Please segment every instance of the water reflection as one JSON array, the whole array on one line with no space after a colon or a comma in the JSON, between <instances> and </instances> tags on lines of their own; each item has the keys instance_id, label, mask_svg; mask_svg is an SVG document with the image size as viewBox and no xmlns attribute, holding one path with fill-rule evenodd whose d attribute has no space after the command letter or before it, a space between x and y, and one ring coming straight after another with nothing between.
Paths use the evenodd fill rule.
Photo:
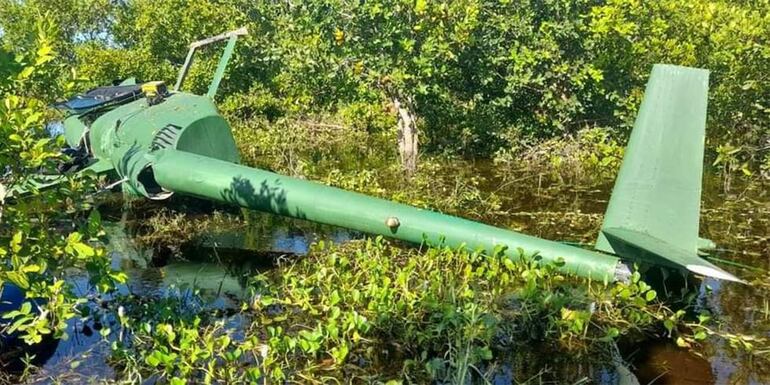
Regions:
<instances>
[{"instance_id":1,"label":"water reflection","mask_svg":"<svg viewBox=\"0 0 770 385\"><path fill-rule=\"evenodd\" d=\"M655 341L639 345L640 349L631 353L629 357L632 364L636 369L635 374L640 384L673 385L708 385L716 383L709 361L675 345L667 341Z\"/></svg>"}]
</instances>

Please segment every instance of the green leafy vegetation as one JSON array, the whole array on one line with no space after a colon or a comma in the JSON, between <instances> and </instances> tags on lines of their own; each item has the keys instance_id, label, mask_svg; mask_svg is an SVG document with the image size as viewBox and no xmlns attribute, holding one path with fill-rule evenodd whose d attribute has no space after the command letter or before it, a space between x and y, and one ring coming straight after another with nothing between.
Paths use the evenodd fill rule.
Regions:
<instances>
[{"instance_id":1,"label":"green leafy vegetation","mask_svg":"<svg viewBox=\"0 0 770 385\"><path fill-rule=\"evenodd\" d=\"M413 150L421 157L445 153L479 158L501 153L512 159L550 138L576 137L583 130L600 128L622 145L639 104L646 79L654 62L709 68L711 74L708 134L709 157L716 160L718 146L731 145L742 150L736 154L738 169L720 168L725 173L744 174L744 169L761 176L768 159L768 89L762 73L770 64L768 2L748 2L667 0L654 3L622 0L601 2L555 0L532 2L486 1L436 2L405 0L377 2L333 1L290 3L235 1L222 3L210 1L133 1L116 3L98 0L60 3L5 0L0 18L6 45L29 46L29 30L37 16L47 14L61 28L51 37L66 50L67 63L94 86L133 76L140 79L173 81L189 42L244 25L252 31L238 51L220 97L229 116L252 126L254 118L267 119L267 125L278 136L287 132L279 128L310 125L317 131L343 122L336 135L344 139L352 131L375 136L371 141L384 143L382 159L414 162ZM217 60L215 50L205 50L194 65L186 83L192 91L204 91Z\"/></svg>"},{"instance_id":2,"label":"green leafy vegetation","mask_svg":"<svg viewBox=\"0 0 770 385\"><path fill-rule=\"evenodd\" d=\"M635 275L630 283L605 286L578 281L557 273L555 266L440 248L423 251L393 247L379 238L337 246L320 243L303 259L254 277L250 285L253 295L241 310L251 321L240 338L227 331L222 321L206 322L196 315L161 310L178 306L168 302L128 305L119 327L131 339L112 344L117 358L130 378L160 377L171 383L193 382L214 383L250 382L264 377L271 382L331 381L356 378L365 381L405 380L410 383L434 380L458 383L490 377L495 369L494 358L536 344L554 352L571 352L577 360L598 360L614 340L624 335L655 331L664 320L675 338L702 339L688 335L681 319L684 312L675 313L657 302L657 293ZM523 378L534 373L516 373Z\"/></svg>"},{"instance_id":3,"label":"green leafy vegetation","mask_svg":"<svg viewBox=\"0 0 770 385\"><path fill-rule=\"evenodd\" d=\"M249 273L249 297L236 299L241 309L212 310L201 306L194 291L144 297L114 291L127 283L105 247L94 177L69 180L51 189L40 189L40 174L62 162L62 139L47 135L47 124L62 117L47 106L57 99L126 77L173 82L189 42L246 25L251 32L238 49L216 101L233 129L244 164L422 207L575 242L594 242L606 198L599 189L614 179L651 64L663 62L711 69L707 157L719 179L719 191L727 194L718 207L704 203L705 234L728 243L753 266L767 267L767 182L770 177L770 83L765 80L770 63L770 3L766 1L501 1L469 0L436 3L422 0L265 2L199 0L66 1L0 0L0 283L11 283L27 291L23 305L2 315L6 333L18 333L28 344L71 334L74 324L98 324L118 382L174 384L211 383L485 383L508 369L514 382L583 381L574 369L584 363L608 365L619 342L662 338L702 355L722 343L760 368L770 359L767 273L752 278L752 286L728 302L764 311L764 320L749 315L750 322L718 319L690 293L678 303L643 281L637 271L630 282L605 285L564 276L551 265L436 247L415 249L376 238L335 245L321 241L303 259L280 259L275 270ZM181 213L186 207L145 214L136 242L178 254L209 231L254 226L253 213L234 211L198 216ZM218 58L213 50L201 52L186 81L187 90L204 92ZM74 271L87 272L87 288L75 288L69 278ZM22 378L36 380L31 362ZM31 190L29 198L16 199L18 189Z\"/></svg>"},{"instance_id":4,"label":"green leafy vegetation","mask_svg":"<svg viewBox=\"0 0 770 385\"><path fill-rule=\"evenodd\" d=\"M3 168L0 180L0 259L0 285L12 284L26 292L26 298L19 309L2 314L7 333L18 333L27 343L36 343L48 336L67 338L67 321L79 315L79 306L85 303L85 299L74 294L73 287L65 280L67 269L78 268L88 271L93 292L107 293L126 278L121 273L112 270L109 258L98 242L102 234L99 213L91 210L87 192L94 191L93 178L69 179L56 188L43 190L37 189L48 181L38 173L53 169L62 158L58 150L62 145L60 138L49 138L45 133L46 120L51 118L43 97L33 91L45 88L49 83L51 73L57 73L56 54L49 38L50 24L40 23L36 29L35 49L13 55L6 51L0 52L9 62L0 81L0 90L3 96L0 106L0 162ZM10 204L23 190L30 192L30 197Z\"/></svg>"}]
</instances>

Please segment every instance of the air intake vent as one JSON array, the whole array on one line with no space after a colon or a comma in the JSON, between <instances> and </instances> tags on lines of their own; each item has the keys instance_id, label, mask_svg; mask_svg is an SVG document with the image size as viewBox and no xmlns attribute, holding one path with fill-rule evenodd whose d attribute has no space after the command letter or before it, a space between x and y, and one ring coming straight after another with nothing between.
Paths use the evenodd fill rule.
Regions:
<instances>
[{"instance_id":1,"label":"air intake vent","mask_svg":"<svg viewBox=\"0 0 770 385\"><path fill-rule=\"evenodd\" d=\"M173 124L169 124L162 128L152 140L151 149L153 151L162 149L167 148L172 148L176 142L179 134L182 128Z\"/></svg>"}]
</instances>

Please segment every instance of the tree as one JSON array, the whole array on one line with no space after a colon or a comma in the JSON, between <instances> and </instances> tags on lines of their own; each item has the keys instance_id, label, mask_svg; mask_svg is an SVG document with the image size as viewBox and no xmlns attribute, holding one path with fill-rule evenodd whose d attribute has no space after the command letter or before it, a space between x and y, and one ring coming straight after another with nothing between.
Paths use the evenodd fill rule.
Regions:
<instances>
[{"instance_id":1,"label":"tree","mask_svg":"<svg viewBox=\"0 0 770 385\"><path fill-rule=\"evenodd\" d=\"M38 37L35 25L40 20L49 20L55 28L50 30L47 38L59 48L64 59L69 60L73 59L73 46L79 43L91 41L109 42L110 38L108 31L113 22L112 15L118 2L111 0L58 0L54 1L42 0L0 0L0 27L3 31L2 40L10 47L28 47L34 45Z\"/></svg>"},{"instance_id":2,"label":"tree","mask_svg":"<svg viewBox=\"0 0 770 385\"><path fill-rule=\"evenodd\" d=\"M757 157L770 140L770 132L767 128L770 120L770 84L766 79L766 69L770 67L770 3L766 0L746 2L740 1L702 1L670 0L647 2L627 0L613 0L593 8L588 15L591 47L598 54L594 64L604 72L609 96L617 100L619 107L617 113L628 121L632 120L641 98L643 88L653 63L665 63L710 69L709 114L707 133L712 149L725 142L744 145L746 157Z\"/></svg>"},{"instance_id":3,"label":"tree","mask_svg":"<svg viewBox=\"0 0 770 385\"><path fill-rule=\"evenodd\" d=\"M379 91L391 102L397 115L399 150L404 168L411 173L416 169L419 149L418 115L423 102L445 95L451 88L451 84L458 80L458 57L472 42L472 32L480 22L479 17L480 5L478 1L468 0L441 2L394 0L393 1L347 2L340 11L334 31L330 31L340 49L343 53L345 68L361 81Z\"/></svg>"}]
</instances>

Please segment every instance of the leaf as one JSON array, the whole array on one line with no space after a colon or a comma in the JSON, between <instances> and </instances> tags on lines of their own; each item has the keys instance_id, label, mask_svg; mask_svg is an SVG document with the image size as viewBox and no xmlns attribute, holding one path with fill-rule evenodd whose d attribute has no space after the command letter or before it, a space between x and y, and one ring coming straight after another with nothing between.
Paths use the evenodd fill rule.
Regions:
<instances>
[{"instance_id":1,"label":"leaf","mask_svg":"<svg viewBox=\"0 0 770 385\"><path fill-rule=\"evenodd\" d=\"M29 289L30 285L27 275L22 272L14 271L10 271L5 273L7 280L24 290Z\"/></svg>"},{"instance_id":2,"label":"leaf","mask_svg":"<svg viewBox=\"0 0 770 385\"><path fill-rule=\"evenodd\" d=\"M37 54L37 56L45 56L50 55L53 51L52 47L48 44L44 44L38 49Z\"/></svg>"},{"instance_id":3,"label":"leaf","mask_svg":"<svg viewBox=\"0 0 770 385\"><path fill-rule=\"evenodd\" d=\"M341 29L336 29L334 33L334 38L336 43L338 44L342 44L344 41L345 35L344 31L340 30Z\"/></svg>"},{"instance_id":4,"label":"leaf","mask_svg":"<svg viewBox=\"0 0 770 385\"><path fill-rule=\"evenodd\" d=\"M18 78L22 80L26 79L30 77L34 71L35 68L31 66L27 66L29 67L26 67L19 73Z\"/></svg>"},{"instance_id":5,"label":"leaf","mask_svg":"<svg viewBox=\"0 0 770 385\"><path fill-rule=\"evenodd\" d=\"M146 357L145 362L152 367L156 367L160 364L160 360L155 354L155 352L152 352L154 353Z\"/></svg>"},{"instance_id":6,"label":"leaf","mask_svg":"<svg viewBox=\"0 0 770 385\"><path fill-rule=\"evenodd\" d=\"M488 347L484 347L479 349L478 348L479 357L483 360L490 360L493 358L493 354L490 348Z\"/></svg>"},{"instance_id":7,"label":"leaf","mask_svg":"<svg viewBox=\"0 0 770 385\"><path fill-rule=\"evenodd\" d=\"M335 290L331 293L330 298L330 305L333 306L339 303L341 300L339 293L337 290Z\"/></svg>"},{"instance_id":8,"label":"leaf","mask_svg":"<svg viewBox=\"0 0 770 385\"><path fill-rule=\"evenodd\" d=\"M21 270L25 273L36 273L41 271L42 267L41 266L36 264L31 264L33 265L26 265L21 268Z\"/></svg>"},{"instance_id":9,"label":"leaf","mask_svg":"<svg viewBox=\"0 0 770 385\"><path fill-rule=\"evenodd\" d=\"M94 248L82 242L82 235L78 232L73 232L68 235L67 240L67 252L68 252L82 258L94 256L96 254Z\"/></svg>"},{"instance_id":10,"label":"leaf","mask_svg":"<svg viewBox=\"0 0 770 385\"><path fill-rule=\"evenodd\" d=\"M224 348L228 347L230 345L231 341L230 337L226 335L223 335L219 340L220 346Z\"/></svg>"},{"instance_id":11,"label":"leaf","mask_svg":"<svg viewBox=\"0 0 770 385\"><path fill-rule=\"evenodd\" d=\"M23 314L30 314L31 312L32 306L31 302L25 302L21 305L20 312Z\"/></svg>"},{"instance_id":12,"label":"leaf","mask_svg":"<svg viewBox=\"0 0 770 385\"><path fill-rule=\"evenodd\" d=\"M339 346L331 350L332 355L334 359L337 364L342 364L347 356L348 356L349 350L348 345L344 343Z\"/></svg>"},{"instance_id":13,"label":"leaf","mask_svg":"<svg viewBox=\"0 0 770 385\"><path fill-rule=\"evenodd\" d=\"M653 301L657 296L657 294L655 290L650 290L645 294L645 298L647 302Z\"/></svg>"},{"instance_id":14,"label":"leaf","mask_svg":"<svg viewBox=\"0 0 770 385\"><path fill-rule=\"evenodd\" d=\"M687 342L684 338L680 337L679 336L676 340L677 347L678 346L683 348L687 348L691 347L690 343Z\"/></svg>"},{"instance_id":15,"label":"leaf","mask_svg":"<svg viewBox=\"0 0 770 385\"><path fill-rule=\"evenodd\" d=\"M38 123L42 116L42 112L37 112L28 115L25 120L23 126L28 127L32 126ZM42 138L37 141L35 145L36 148L43 148L46 144L50 142L50 138Z\"/></svg>"},{"instance_id":16,"label":"leaf","mask_svg":"<svg viewBox=\"0 0 770 385\"><path fill-rule=\"evenodd\" d=\"M615 328L616 327L612 327L607 330L606 338L609 339L613 339L619 336L620 332L619 329Z\"/></svg>"},{"instance_id":17,"label":"leaf","mask_svg":"<svg viewBox=\"0 0 770 385\"><path fill-rule=\"evenodd\" d=\"M73 249L77 252L78 256L83 257L89 257L95 255L95 251L92 247L87 245L79 242L72 245Z\"/></svg>"},{"instance_id":18,"label":"leaf","mask_svg":"<svg viewBox=\"0 0 770 385\"><path fill-rule=\"evenodd\" d=\"M18 254L21 249L21 247L23 239L23 234L21 231L17 231L13 236L10 243L11 250L12 252Z\"/></svg>"},{"instance_id":19,"label":"leaf","mask_svg":"<svg viewBox=\"0 0 770 385\"><path fill-rule=\"evenodd\" d=\"M427 5L427 0L416 0L414 9L415 13L420 14L424 13L426 9Z\"/></svg>"},{"instance_id":20,"label":"leaf","mask_svg":"<svg viewBox=\"0 0 770 385\"><path fill-rule=\"evenodd\" d=\"M752 176L752 174L753 174L749 168L749 167L748 163L744 163L741 168L742 173L746 176Z\"/></svg>"}]
</instances>

